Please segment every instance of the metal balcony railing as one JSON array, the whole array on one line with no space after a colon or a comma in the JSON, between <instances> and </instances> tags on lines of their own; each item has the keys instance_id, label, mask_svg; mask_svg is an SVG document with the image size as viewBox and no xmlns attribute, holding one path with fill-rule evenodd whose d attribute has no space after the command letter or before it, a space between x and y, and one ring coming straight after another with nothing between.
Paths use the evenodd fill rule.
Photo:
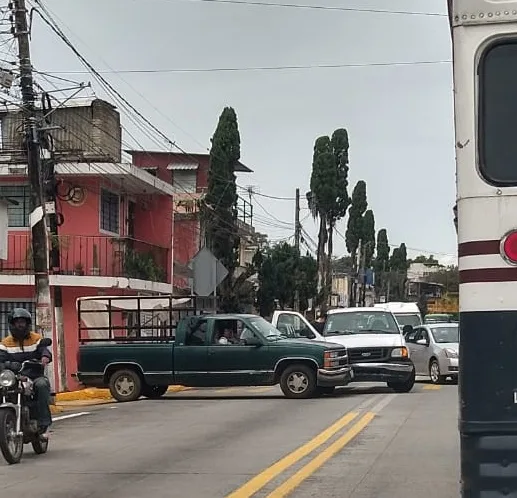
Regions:
<instances>
[{"instance_id":1,"label":"metal balcony railing","mask_svg":"<svg viewBox=\"0 0 517 498\"><path fill-rule=\"evenodd\" d=\"M64 235L50 237L49 244L51 250L50 265L51 273L66 275L120 277L133 278L158 282L168 282L170 274L170 253L168 249L139 240L127 237ZM8 236L8 261L0 261L0 274L31 274L33 270L32 254L30 240L30 234L26 232L11 232ZM59 260L56 256L55 248L59 248Z\"/></svg>"}]
</instances>

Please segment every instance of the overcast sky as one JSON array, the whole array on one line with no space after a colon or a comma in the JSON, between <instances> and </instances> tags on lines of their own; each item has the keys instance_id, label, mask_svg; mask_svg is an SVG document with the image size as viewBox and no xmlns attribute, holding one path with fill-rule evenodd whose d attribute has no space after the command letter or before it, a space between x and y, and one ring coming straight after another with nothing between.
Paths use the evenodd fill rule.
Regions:
<instances>
[{"instance_id":1,"label":"overcast sky","mask_svg":"<svg viewBox=\"0 0 517 498\"><path fill-rule=\"evenodd\" d=\"M206 152L223 106L233 106L238 114L242 145L242 159L255 173L238 177L241 186L254 185L261 194L292 198L298 186L304 194L309 188L314 140L340 127L347 127L350 137L350 193L358 179L367 181L369 207L374 210L377 229L386 227L391 244L406 242L407 246L452 261L456 253L456 238L451 216L455 193L452 78L450 36L446 16L425 16L214 3L186 0L42 0L80 51L98 70L123 69L165 69L350 64L375 64L367 67L352 67L230 72L178 72L135 74L106 74L106 78L163 131L188 152ZM80 71L84 68L70 50L35 16L33 35L33 62L36 69L48 71ZM276 240L293 234L294 202L257 196L265 211L255 203L255 227ZM324 0L306 0L307 4L322 6L402 10L446 14L445 0ZM306 209L301 210L305 228L315 241L317 230ZM144 146L157 150L157 144L136 131L138 141ZM335 255L346 253L344 242L338 235L335 242ZM379 66L375 63L433 62L429 64ZM89 75L59 74L80 81L93 80ZM346 222L342 221L337 229L344 235ZM94 89L102 96L102 90L94 83ZM122 118L130 130L135 130L126 119Z\"/></svg>"}]
</instances>

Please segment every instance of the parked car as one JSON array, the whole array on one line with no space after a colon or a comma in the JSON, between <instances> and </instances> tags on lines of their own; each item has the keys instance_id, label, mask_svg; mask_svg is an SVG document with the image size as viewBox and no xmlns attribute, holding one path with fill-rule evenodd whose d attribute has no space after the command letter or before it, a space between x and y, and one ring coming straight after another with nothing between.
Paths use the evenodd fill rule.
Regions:
<instances>
[{"instance_id":1,"label":"parked car","mask_svg":"<svg viewBox=\"0 0 517 498\"><path fill-rule=\"evenodd\" d=\"M345 386L350 382L352 374L346 348L341 345L326 342L287 338L270 323L258 316L242 314L188 316L181 318L173 334L169 328L160 323L161 336L142 336L139 330L132 337L120 335L125 327L117 323L116 317L110 315L109 338L80 339L77 379L85 386L108 387L116 401L134 401L141 396L156 398L165 394L169 385L178 384L191 387L264 386L279 384L285 396L289 398L307 398L320 394L329 394L338 386ZM141 314L153 309L152 305L139 304L138 309ZM115 304L110 304L106 313L111 313L116 304L116 298L110 298ZM97 330L100 325L93 323L90 330ZM162 314L165 319L169 313L166 309ZM80 321L82 309L78 305ZM148 323L141 328L151 328Z\"/></svg>"},{"instance_id":2,"label":"parked car","mask_svg":"<svg viewBox=\"0 0 517 498\"><path fill-rule=\"evenodd\" d=\"M395 392L410 392L415 384L415 369L401 331L395 318L391 312L381 308L369 307L357 308L341 308L329 310L323 331L323 335L319 334L302 314L291 311L276 311L271 319L274 326L285 330L289 330L297 337L308 337L315 341L321 341L337 343L347 348L350 362L353 370L353 381L362 382L386 382Z\"/></svg>"},{"instance_id":3,"label":"parked car","mask_svg":"<svg viewBox=\"0 0 517 498\"><path fill-rule=\"evenodd\" d=\"M405 330L405 339L407 347L409 348L412 360L415 365L417 375L429 376L431 380L434 384L442 384L448 376L457 381L459 373L459 327L457 323L433 323L415 327L407 326Z\"/></svg>"},{"instance_id":4,"label":"parked car","mask_svg":"<svg viewBox=\"0 0 517 498\"><path fill-rule=\"evenodd\" d=\"M452 314L440 313L435 313L431 314L427 314L424 319L424 323L426 324L439 323L454 323L458 321L454 319L454 318Z\"/></svg>"}]
</instances>

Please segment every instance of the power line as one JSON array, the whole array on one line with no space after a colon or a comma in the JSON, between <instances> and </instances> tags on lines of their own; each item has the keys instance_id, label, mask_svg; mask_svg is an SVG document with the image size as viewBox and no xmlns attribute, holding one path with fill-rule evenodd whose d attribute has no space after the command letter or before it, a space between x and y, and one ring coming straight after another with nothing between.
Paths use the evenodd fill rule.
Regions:
<instances>
[{"instance_id":1,"label":"power line","mask_svg":"<svg viewBox=\"0 0 517 498\"><path fill-rule=\"evenodd\" d=\"M267 2L256 0L186 0L190 2L203 3L212 3L229 4L253 6L289 8L313 10L334 11L383 14L400 15L435 17L447 17L447 14L435 12L426 12L395 10L391 10L370 8L341 7L337 6L324 6L307 4L279 3ZM160 1L174 2L178 0L162 0Z\"/></svg>"},{"instance_id":2,"label":"power line","mask_svg":"<svg viewBox=\"0 0 517 498\"><path fill-rule=\"evenodd\" d=\"M428 65L451 64L452 60L446 59L441 60L401 61L362 63L345 63L323 64L291 65L265 66L219 67L201 68L175 68L153 69L124 69L102 70L96 71L100 74L155 74L178 73L200 73L223 72L248 72L271 71L305 70L320 69L357 68L366 67L382 67L405 66ZM45 74L51 75L68 74L87 74L91 71L50 71Z\"/></svg>"}]
</instances>

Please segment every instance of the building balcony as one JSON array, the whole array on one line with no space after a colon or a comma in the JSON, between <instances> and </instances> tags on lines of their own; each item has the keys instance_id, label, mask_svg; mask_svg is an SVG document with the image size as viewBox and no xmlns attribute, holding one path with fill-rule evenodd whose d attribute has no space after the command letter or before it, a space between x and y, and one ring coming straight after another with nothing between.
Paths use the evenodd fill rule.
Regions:
<instances>
[{"instance_id":1,"label":"building balcony","mask_svg":"<svg viewBox=\"0 0 517 498\"><path fill-rule=\"evenodd\" d=\"M114 277L121 277L166 283L170 281L170 254L169 249L127 237L65 235L51 237L49 244L51 249L50 268L52 273L63 275ZM8 261L0 261L0 274L20 275L33 273L32 253L30 242L30 232L10 232L8 238ZM59 258L54 250L59 248Z\"/></svg>"}]
</instances>

